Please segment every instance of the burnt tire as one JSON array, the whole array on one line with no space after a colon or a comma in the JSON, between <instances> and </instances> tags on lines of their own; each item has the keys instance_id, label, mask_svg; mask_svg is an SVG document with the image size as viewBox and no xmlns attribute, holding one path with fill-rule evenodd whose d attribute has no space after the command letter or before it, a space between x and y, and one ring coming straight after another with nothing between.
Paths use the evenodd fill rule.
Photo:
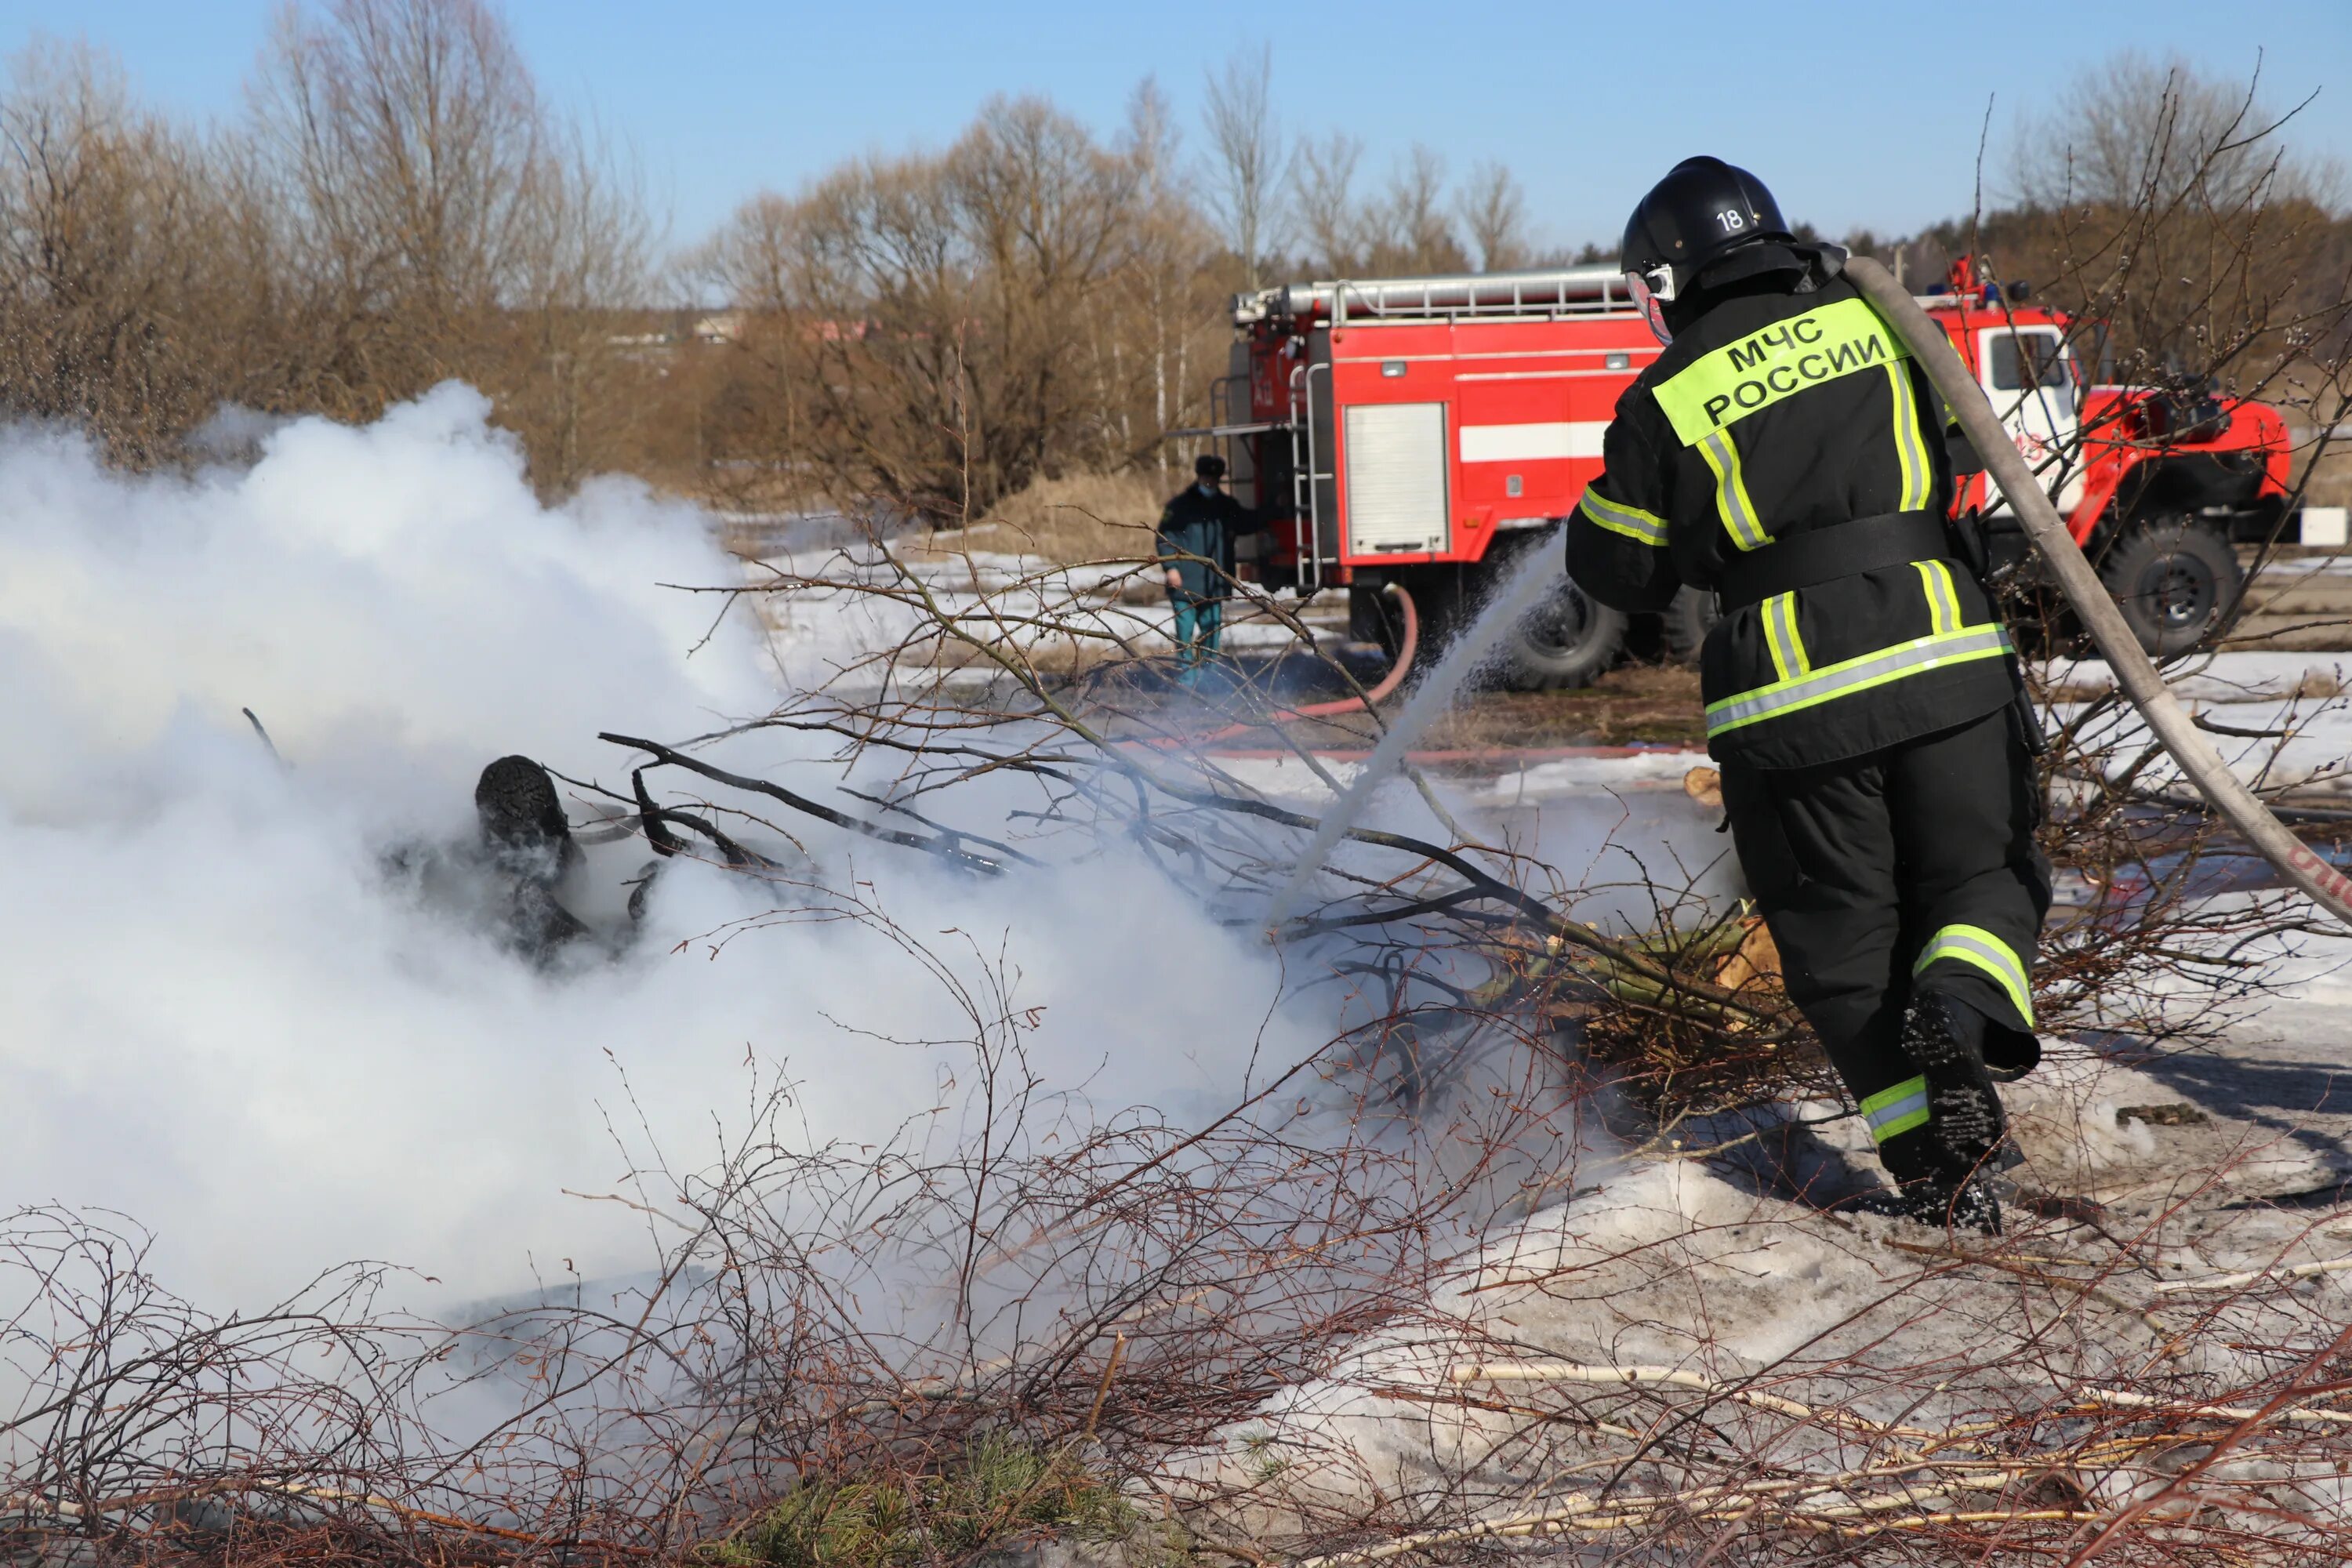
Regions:
<instances>
[{"instance_id":1,"label":"burnt tire","mask_svg":"<svg viewBox=\"0 0 2352 1568\"><path fill-rule=\"evenodd\" d=\"M1716 595L1686 585L1678 590L1670 605L1660 614L1661 651L1667 661L1677 665L1696 666L1706 636L1720 618Z\"/></svg>"},{"instance_id":2,"label":"burnt tire","mask_svg":"<svg viewBox=\"0 0 2352 1568\"><path fill-rule=\"evenodd\" d=\"M1613 666L1622 650L1627 632L1626 616L1588 598L1563 572L1548 595L1504 635L1497 648L1494 682L1509 690L1530 691L1569 689L1589 685Z\"/></svg>"},{"instance_id":3,"label":"burnt tire","mask_svg":"<svg viewBox=\"0 0 2352 1568\"><path fill-rule=\"evenodd\" d=\"M2188 651L2214 634L2234 610L2243 588L2243 574L2230 542L2220 531L2185 517L2166 517L2133 521L2107 549L2098 573L2145 651L2155 657Z\"/></svg>"}]
</instances>

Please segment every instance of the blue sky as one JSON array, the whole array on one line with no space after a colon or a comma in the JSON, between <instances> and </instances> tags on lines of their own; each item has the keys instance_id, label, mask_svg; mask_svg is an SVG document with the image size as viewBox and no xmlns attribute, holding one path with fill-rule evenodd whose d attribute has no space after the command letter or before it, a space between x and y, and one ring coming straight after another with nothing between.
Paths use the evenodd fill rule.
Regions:
<instances>
[{"instance_id":1,"label":"blue sky","mask_svg":"<svg viewBox=\"0 0 2352 1568\"><path fill-rule=\"evenodd\" d=\"M546 90L596 115L633 148L679 244L699 238L743 196L763 186L789 191L848 154L943 143L992 93L1037 91L1101 128L1115 126L1138 79L1154 74L1176 105L1194 148L1204 71L1270 39L1285 128L1316 134L1339 127L1365 138L1373 173L1417 140L1440 150L1454 170L1500 158L1520 175L1541 238L1612 241L1633 198L1675 159L1708 151L1750 166L1774 186L1787 213L1834 233L1859 225L1896 231L1966 210L1987 97L1995 95L1991 167L1997 173L2014 141L2018 112L2047 102L2074 73L2126 45L2242 77L2262 58L2269 98L2282 106L2321 89L2296 137L2309 150L2352 156L2352 0L2020 0L2015 4L1806 5L1787 0L1681 0L1528 5L1362 0L1343 7L1212 1L1161 6L1046 3L802 5L741 0L506 0L506 14ZM236 112L241 79L264 41L276 0L0 0L0 45L12 50L37 32L87 38L117 53L141 90L189 116Z\"/></svg>"}]
</instances>

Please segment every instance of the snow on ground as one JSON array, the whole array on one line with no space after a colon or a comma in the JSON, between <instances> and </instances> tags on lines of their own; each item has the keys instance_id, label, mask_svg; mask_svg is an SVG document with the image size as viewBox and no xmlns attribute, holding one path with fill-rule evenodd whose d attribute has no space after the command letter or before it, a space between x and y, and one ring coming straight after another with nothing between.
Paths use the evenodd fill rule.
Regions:
<instances>
[{"instance_id":1,"label":"snow on ground","mask_svg":"<svg viewBox=\"0 0 2352 1568\"><path fill-rule=\"evenodd\" d=\"M1444 766L1448 795L1465 806L1488 812L1532 805L1565 798L1667 790L1679 793L1691 768L1707 764L1703 752L1677 746L1635 747L1596 746L1518 753L1508 751L1411 757L1417 766ZM1234 781L1266 795L1307 805L1333 800L1332 783L1345 788L1361 773L1362 752L1317 752L1312 765L1301 755L1255 750L1241 752L1211 751L1207 755ZM1521 766L1510 765L1520 754L1545 758Z\"/></svg>"},{"instance_id":2,"label":"snow on ground","mask_svg":"<svg viewBox=\"0 0 2352 1568\"><path fill-rule=\"evenodd\" d=\"M2265 585L2273 585L2279 581L2315 575L2352 575L2352 554L2340 552L2325 555L2289 554L2275 557L2265 565L2261 582Z\"/></svg>"},{"instance_id":3,"label":"snow on ground","mask_svg":"<svg viewBox=\"0 0 2352 1568\"><path fill-rule=\"evenodd\" d=\"M2290 788L2305 796L2352 796L2352 654L2290 652L2241 652L2207 656L2166 671L2169 686L2193 714L2221 728L2208 737L2234 771L2252 783ZM2063 720L2078 716L2088 695L2115 689L2114 673L2103 660L2052 661L2040 673L2050 689L2068 698L2056 710ZM2159 757L2137 776L2142 788L2175 787L2179 776L2168 757ZM2101 721L2100 738L2145 731L2137 716L2126 709ZM2129 766L2139 747L2131 744L2116 750L2116 766Z\"/></svg>"},{"instance_id":4,"label":"snow on ground","mask_svg":"<svg viewBox=\"0 0 2352 1568\"><path fill-rule=\"evenodd\" d=\"M2295 651L2242 651L2207 655L2182 661L2165 670L2168 684L2184 702L2229 704L2334 696L2352 687L2352 654ZM2116 689L2114 671L2103 659L2051 659L2039 668L2040 678L2051 688L2088 693Z\"/></svg>"},{"instance_id":5,"label":"snow on ground","mask_svg":"<svg viewBox=\"0 0 2352 1568\"><path fill-rule=\"evenodd\" d=\"M1833 1472L1854 1460L1847 1415L1936 1432L2014 1410L2083 1411L2103 1397L2218 1398L2279 1375L2257 1346L2321 1342L2352 1317L2352 1268L2330 1268L2229 1304L2212 1280L2352 1257L2352 934L2274 942L2263 952L2277 988L2207 1050L2157 1056L2125 1039L2046 1039L2044 1065L2003 1092L2026 1163L2014 1175L2020 1189L2104 1205L2105 1235L2130 1238L2137 1257L2100 1276L2063 1260L2117 1256L2102 1234L2012 1205L2011 1252L2092 1289L2031 1289L2013 1268L1954 1266L1936 1233L1875 1217L1827 1215L1819 1203L1876 1182L1866 1132L1834 1103L1681 1125L1661 1147L1596 1152L1576 1173L1572 1200L1467 1242L1459 1279L1415 1319L1366 1337L1318 1380L1284 1392L1188 1461L1201 1477L1248 1491L1232 1522L1265 1540L1330 1506L1378 1498L1443 1519L1510 1515L1559 1500L1580 1464L1632 1495L1691 1484L1683 1467L1642 1446L1606 1436L1658 1430L1670 1405L1753 1440L1788 1471ZM2271 771L2320 781L2352 750L2352 721L2335 701L2352 656L2224 654L2177 684L2201 712L2244 729L2303 726ZM1617 802L1630 837L1669 840L1703 816L1678 789L1691 753L1594 752L1445 782L1455 802L1496 822L1527 811ZM2352 1528L2352 1495L2334 1475L2286 1478L2231 1458L2214 1470L2330 1530ZM2108 1508L2150 1494L2163 1477L2120 1465L2082 1473L2088 1506ZM1310 773L1292 760L1253 761L1250 781L1307 795ZM1812 1406L1810 1419L1721 1397L1731 1387ZM1554 1368L1500 1382L1480 1370L1511 1363ZM1529 1424L1527 1408L1573 1409L1575 1424ZM1609 1368L1679 1379L1624 1386ZM2263 767L2267 745L2243 742L2242 767ZM2080 689L2105 673L2076 665L2066 680ZM1466 1388L1486 1409L1454 1402Z\"/></svg>"},{"instance_id":6,"label":"snow on ground","mask_svg":"<svg viewBox=\"0 0 2352 1568\"><path fill-rule=\"evenodd\" d=\"M1465 790L1466 798L1483 806L1497 809L1580 792L1617 792L1668 789L1679 791L1692 767L1706 764L1704 754L1686 748L1661 746L1639 748L1596 748L1587 754L1555 757L1496 773L1491 780Z\"/></svg>"},{"instance_id":7,"label":"snow on ground","mask_svg":"<svg viewBox=\"0 0 2352 1568\"><path fill-rule=\"evenodd\" d=\"M811 685L851 672L850 684L879 679L877 657L897 647L939 612L982 639L1001 639L1028 650L1049 650L1071 646L1069 632L1031 623L1049 620L1079 629L1101 647L1150 655L1172 649L1174 613L1147 567L1117 564L1062 565L1030 556L1001 552L909 552L887 559L861 545L772 549L745 566L751 585L793 582L793 592L762 595L761 605L776 665L793 685ZM1290 590L1269 595L1245 588L1227 603L1223 645L1228 651L1276 651L1297 641L1287 618L1307 613ZM1316 606L1310 634L1321 644L1340 642L1343 628L1329 625L1328 606ZM950 670L946 679L987 679L989 675Z\"/></svg>"},{"instance_id":8,"label":"snow on ground","mask_svg":"<svg viewBox=\"0 0 2352 1568\"><path fill-rule=\"evenodd\" d=\"M2137 1239L2145 1264L2101 1275L2065 1265L2073 1255L2112 1255L2094 1232L2011 1212L2029 1232L2008 1244L2024 1267L2088 1282L2079 1290L2025 1288L2015 1268L1955 1266L1937 1233L1873 1216L1832 1217L1787 1194L1793 1178L1824 1197L1858 1179L1865 1135L1825 1105L1796 1106L1778 1116L1681 1128L1684 1147L1594 1158L1571 1201L1485 1238L1423 1316L1369 1336L1319 1380L1286 1391L1189 1461L1202 1477L1252 1489L1236 1520L1263 1535L1343 1498L1444 1499L1444 1517L1512 1514L1582 1467L1633 1496L1691 1484L1692 1470L1635 1436L1666 1427L1677 1408L1724 1437L1717 1448L1769 1448L1777 1473L1838 1474L1854 1463L1861 1421L1936 1434L2017 1410L2064 1412L2105 1389L2193 1400L2254 1384L2277 1370L2257 1349L2352 1320L2352 1272L2320 1272L2261 1305L2194 1288L2217 1277L2352 1256L2352 1226L2320 1210L2252 1203L2342 1181L2351 1116L2307 1118L2294 1131L2248 1118L2218 1071L2202 1095L2083 1047L2054 1042L2053 1061L2009 1092L2030 1186L2105 1202L2107 1229ZM2091 1502L2108 1508L2146 1493L2164 1478L2120 1466L2082 1473ZM2312 1517L2344 1527L2347 1498L2330 1475L2284 1489ZM2248 1082L2273 1077L2278 1066L2252 1036L2219 1058ZM1766 1136L1706 1159L1692 1151L1760 1131ZM1569 1423L1530 1424L1529 1407L1572 1413ZM2333 1138L2336 1161L2315 1157L2315 1138ZM1488 1402L1486 1410L1453 1403L1465 1391Z\"/></svg>"}]
</instances>

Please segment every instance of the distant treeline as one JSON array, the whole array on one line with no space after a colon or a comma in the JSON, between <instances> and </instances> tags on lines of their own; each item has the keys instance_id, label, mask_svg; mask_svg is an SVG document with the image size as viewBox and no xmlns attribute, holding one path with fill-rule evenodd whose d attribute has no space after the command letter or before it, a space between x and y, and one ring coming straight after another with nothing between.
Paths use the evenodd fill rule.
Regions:
<instances>
[{"instance_id":1,"label":"distant treeline","mask_svg":"<svg viewBox=\"0 0 2352 1568\"><path fill-rule=\"evenodd\" d=\"M550 492L614 468L761 506L869 502L944 520L977 513L1043 477L1164 463L1163 429L1202 421L1226 358L1225 301L1237 289L1295 279L1486 269L1614 258L1599 247L1544 249L1510 171L1483 164L1454 183L1438 153L1417 147L1375 179L1354 136L1290 137L1277 121L1269 55L1245 52L1209 81L1202 123L1188 138L1156 83L1138 86L1122 124L1106 136L1034 98L995 100L944 151L854 160L791 196L756 195L711 237L665 261L627 163L541 100L498 13L482 0L324 0L284 14L232 121L189 129L134 101L110 61L85 47L37 44L16 58L0 94L0 411L87 427L119 462L182 461L224 405L359 420L451 376L482 386ZM2083 81L2021 144L2043 150L1993 182L2011 193L1999 208L1897 240L1850 237L1926 284L1965 251L2116 322L2114 345L2143 363L2231 374L2338 340L2352 234L2327 170L2292 159L2245 93L2129 57Z\"/></svg>"}]
</instances>

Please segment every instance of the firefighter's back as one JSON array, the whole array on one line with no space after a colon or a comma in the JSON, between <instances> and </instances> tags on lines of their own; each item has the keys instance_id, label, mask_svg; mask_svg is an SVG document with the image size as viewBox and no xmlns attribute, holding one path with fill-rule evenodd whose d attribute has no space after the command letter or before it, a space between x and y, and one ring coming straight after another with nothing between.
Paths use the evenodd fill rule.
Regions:
<instances>
[{"instance_id":1,"label":"firefighter's back","mask_svg":"<svg viewBox=\"0 0 2352 1568\"><path fill-rule=\"evenodd\" d=\"M1611 529L1607 510L1656 516L1675 579L1715 593L1724 612L1701 657L1710 750L1769 767L1802 766L1871 752L1995 710L2011 699L2006 641L1973 574L1955 559L1944 527L1952 481L1933 395L1896 336L1827 262L1767 273L1710 302L1620 400L1607 474L1583 509L1601 527L1570 548L1571 571L1606 600L1612 560L1628 556L1638 521Z\"/></svg>"}]
</instances>

